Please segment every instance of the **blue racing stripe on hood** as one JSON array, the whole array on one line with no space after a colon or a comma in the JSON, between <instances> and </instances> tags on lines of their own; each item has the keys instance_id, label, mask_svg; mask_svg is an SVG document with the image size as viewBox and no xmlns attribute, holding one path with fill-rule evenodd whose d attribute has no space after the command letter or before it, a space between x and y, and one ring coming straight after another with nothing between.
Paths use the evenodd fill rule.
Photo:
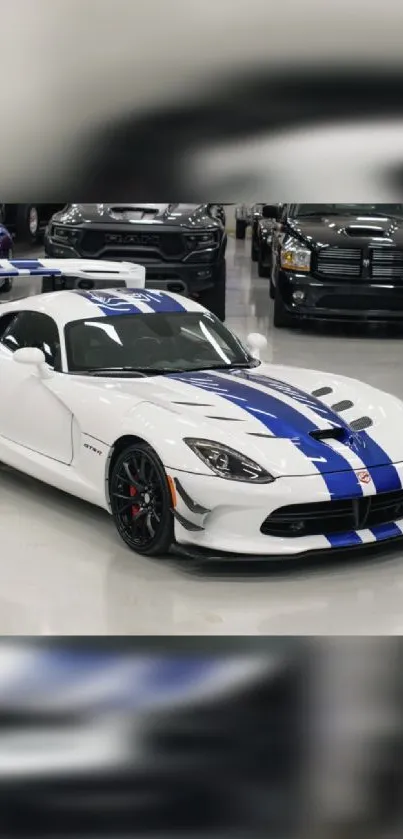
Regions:
<instances>
[{"instance_id":1,"label":"blue racing stripe on hood","mask_svg":"<svg viewBox=\"0 0 403 839\"><path fill-rule=\"evenodd\" d=\"M262 385L285 395L289 396L302 405L304 405L334 426L344 428L348 433L350 439L348 445L360 458L370 474L377 492L386 492L401 489L401 482L397 471L390 458L382 447L373 440L367 431L353 432L349 425L334 411L315 397L300 390L289 384L267 376L250 374L244 371L234 371L233 375ZM373 467L383 466L388 468L380 470Z\"/></svg>"},{"instance_id":2,"label":"blue racing stripe on hood","mask_svg":"<svg viewBox=\"0 0 403 839\"><path fill-rule=\"evenodd\" d=\"M168 377L214 393L230 402L237 405L263 424L262 425L276 437L290 439L294 444L307 458L323 477L332 499L349 498L362 496L362 488L356 475L348 462L340 453L336 452L324 442L313 439L310 434L318 430L317 426L296 409L286 404L272 395L257 389L236 377L225 379L213 373L186 373L172 374Z\"/></svg>"}]
</instances>

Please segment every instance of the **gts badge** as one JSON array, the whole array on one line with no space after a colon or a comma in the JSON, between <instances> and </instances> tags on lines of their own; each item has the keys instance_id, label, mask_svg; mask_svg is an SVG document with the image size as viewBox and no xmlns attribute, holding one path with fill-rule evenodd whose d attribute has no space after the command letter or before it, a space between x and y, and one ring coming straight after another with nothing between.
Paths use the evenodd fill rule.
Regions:
<instances>
[{"instance_id":1,"label":"gts badge","mask_svg":"<svg viewBox=\"0 0 403 839\"><path fill-rule=\"evenodd\" d=\"M87 443L84 443L84 448L85 448L94 454L100 456L102 455L102 451L98 449Z\"/></svg>"}]
</instances>

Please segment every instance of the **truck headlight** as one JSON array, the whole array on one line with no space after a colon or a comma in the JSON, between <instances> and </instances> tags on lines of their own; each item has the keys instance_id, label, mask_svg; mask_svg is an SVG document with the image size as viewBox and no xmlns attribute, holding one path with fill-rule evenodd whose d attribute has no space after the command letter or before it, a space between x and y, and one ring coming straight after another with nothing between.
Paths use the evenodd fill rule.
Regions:
<instances>
[{"instance_id":1,"label":"truck headlight","mask_svg":"<svg viewBox=\"0 0 403 839\"><path fill-rule=\"evenodd\" d=\"M309 271L311 266L311 251L302 245L297 241L289 241L281 250L281 267L286 270Z\"/></svg>"},{"instance_id":2,"label":"truck headlight","mask_svg":"<svg viewBox=\"0 0 403 839\"><path fill-rule=\"evenodd\" d=\"M217 475L222 478L230 480L253 483L270 483L274 481L274 478L260 466L240 453L223 444L208 440L188 438L183 440L201 460Z\"/></svg>"}]
</instances>

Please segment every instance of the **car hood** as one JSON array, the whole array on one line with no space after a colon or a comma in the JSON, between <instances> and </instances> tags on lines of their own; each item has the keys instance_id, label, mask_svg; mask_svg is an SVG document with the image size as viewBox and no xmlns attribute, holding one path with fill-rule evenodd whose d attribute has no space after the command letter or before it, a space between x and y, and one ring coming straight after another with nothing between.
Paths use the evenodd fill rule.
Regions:
<instances>
[{"instance_id":1,"label":"car hood","mask_svg":"<svg viewBox=\"0 0 403 839\"><path fill-rule=\"evenodd\" d=\"M192 229L211 227L216 228L221 226L206 213L206 205L170 203L146 203L142 202L122 203L115 202L107 204L71 204L52 217L52 223L75 225L93 223L104 225L167 225L174 227Z\"/></svg>"},{"instance_id":2,"label":"car hood","mask_svg":"<svg viewBox=\"0 0 403 839\"><path fill-rule=\"evenodd\" d=\"M368 245L377 246L403 245L403 219L378 216L362 215L356 216L348 214L333 216L321 216L305 218L301 217L288 221L289 232L304 240L312 247L319 248L324 245L338 246L344 248L368 247Z\"/></svg>"},{"instance_id":3,"label":"car hood","mask_svg":"<svg viewBox=\"0 0 403 839\"><path fill-rule=\"evenodd\" d=\"M319 468L321 472L341 471L353 468L371 468L403 461L403 441L398 430L403 422L403 403L394 397L350 379L312 371L261 364L256 370L235 370L228 372L188 372L156 377L145 381L120 381L114 387L133 395L149 408L149 421L157 428L167 429L178 439L189 437L203 438L226 444L254 459L276 476L316 474ZM167 411L171 417L167 426Z\"/></svg>"}]
</instances>

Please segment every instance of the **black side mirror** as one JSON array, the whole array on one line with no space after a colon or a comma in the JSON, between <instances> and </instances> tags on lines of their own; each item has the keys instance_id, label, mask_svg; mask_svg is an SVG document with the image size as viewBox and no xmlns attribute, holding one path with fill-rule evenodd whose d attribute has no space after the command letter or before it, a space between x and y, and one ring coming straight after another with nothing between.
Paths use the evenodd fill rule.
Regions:
<instances>
[{"instance_id":1,"label":"black side mirror","mask_svg":"<svg viewBox=\"0 0 403 839\"><path fill-rule=\"evenodd\" d=\"M281 211L279 205L273 204L274 205L268 204L264 204L262 210L262 217L266 219L279 220Z\"/></svg>"}]
</instances>

